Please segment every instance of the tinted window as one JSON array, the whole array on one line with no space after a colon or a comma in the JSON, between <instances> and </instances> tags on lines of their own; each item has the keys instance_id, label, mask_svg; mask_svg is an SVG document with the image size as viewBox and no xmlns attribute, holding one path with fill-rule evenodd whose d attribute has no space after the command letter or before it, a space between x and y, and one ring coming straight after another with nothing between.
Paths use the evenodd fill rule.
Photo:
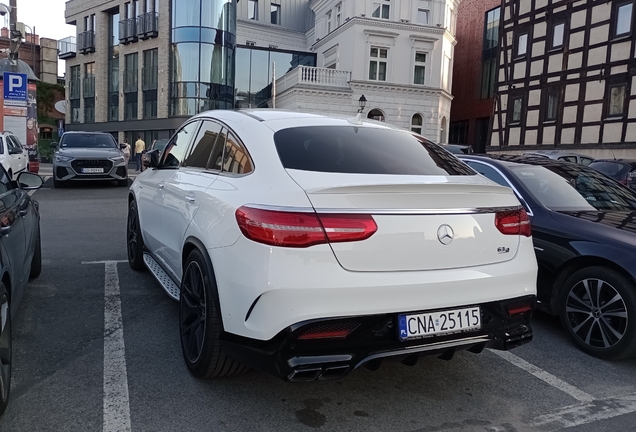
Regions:
<instances>
[{"instance_id":1,"label":"tinted window","mask_svg":"<svg viewBox=\"0 0 636 432\"><path fill-rule=\"evenodd\" d=\"M636 210L636 193L601 174L592 169L587 168L580 165L572 166L536 166L522 165L512 169L517 177L542 205L555 211L582 211L607 210L630 211Z\"/></svg>"},{"instance_id":2,"label":"tinted window","mask_svg":"<svg viewBox=\"0 0 636 432\"><path fill-rule=\"evenodd\" d=\"M74 133L70 134L64 134L61 140L60 148L117 148L116 140L109 134L91 134Z\"/></svg>"},{"instance_id":3,"label":"tinted window","mask_svg":"<svg viewBox=\"0 0 636 432\"><path fill-rule=\"evenodd\" d=\"M581 157L580 159L580 163L585 166L589 166L594 160L589 158Z\"/></svg>"},{"instance_id":4,"label":"tinted window","mask_svg":"<svg viewBox=\"0 0 636 432\"><path fill-rule=\"evenodd\" d=\"M219 124L207 121L203 123L195 142L189 155L184 163L185 166L193 167L206 168L208 167L208 162L211 156L214 147L222 128Z\"/></svg>"},{"instance_id":5,"label":"tinted window","mask_svg":"<svg viewBox=\"0 0 636 432\"><path fill-rule=\"evenodd\" d=\"M589 167L595 169L604 174L616 180L621 180L625 179L631 168L628 164L625 164L617 162L594 162L589 165Z\"/></svg>"},{"instance_id":6,"label":"tinted window","mask_svg":"<svg viewBox=\"0 0 636 432\"><path fill-rule=\"evenodd\" d=\"M219 135L217 139L217 145L216 143L214 154L210 158L210 169L217 171L221 171L223 164L223 152L225 149L227 137L227 129L224 128Z\"/></svg>"},{"instance_id":7,"label":"tinted window","mask_svg":"<svg viewBox=\"0 0 636 432\"><path fill-rule=\"evenodd\" d=\"M510 187L509 183L505 180L503 176L490 166L484 164L466 160L463 161L480 174L502 186Z\"/></svg>"},{"instance_id":8,"label":"tinted window","mask_svg":"<svg viewBox=\"0 0 636 432\"><path fill-rule=\"evenodd\" d=\"M558 160L570 162L575 163L577 163L577 159L576 156L562 156L564 157L559 157Z\"/></svg>"},{"instance_id":9,"label":"tinted window","mask_svg":"<svg viewBox=\"0 0 636 432\"><path fill-rule=\"evenodd\" d=\"M194 121L183 127L172 139L166 148L166 151L163 157L164 161L161 166L179 167L183 160L189 144L192 141L193 137L197 130L200 122Z\"/></svg>"},{"instance_id":10,"label":"tinted window","mask_svg":"<svg viewBox=\"0 0 636 432\"><path fill-rule=\"evenodd\" d=\"M274 137L279 156L285 168L319 172L372 174L417 175L475 175L474 171L447 152L441 147L413 134L399 131L365 127L333 126L314 126L285 129L277 132Z\"/></svg>"},{"instance_id":11,"label":"tinted window","mask_svg":"<svg viewBox=\"0 0 636 432\"><path fill-rule=\"evenodd\" d=\"M252 162L248 153L244 146L243 146L233 134L228 134L223 157L223 172L227 172L237 174L247 174L253 171L253 167Z\"/></svg>"},{"instance_id":12,"label":"tinted window","mask_svg":"<svg viewBox=\"0 0 636 432\"><path fill-rule=\"evenodd\" d=\"M6 171L5 171L4 167L0 165L0 195L3 194L12 189L11 182Z\"/></svg>"},{"instance_id":13,"label":"tinted window","mask_svg":"<svg viewBox=\"0 0 636 432\"><path fill-rule=\"evenodd\" d=\"M12 136L7 136L6 141L7 139L7 145L10 153L14 152L19 151L20 147L20 146Z\"/></svg>"}]
</instances>

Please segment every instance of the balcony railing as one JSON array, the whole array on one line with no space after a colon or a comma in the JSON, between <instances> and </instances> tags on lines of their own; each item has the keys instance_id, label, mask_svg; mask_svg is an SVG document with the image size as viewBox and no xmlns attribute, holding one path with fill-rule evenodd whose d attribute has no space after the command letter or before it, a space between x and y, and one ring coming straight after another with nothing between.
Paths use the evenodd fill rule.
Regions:
<instances>
[{"instance_id":1,"label":"balcony railing","mask_svg":"<svg viewBox=\"0 0 636 432\"><path fill-rule=\"evenodd\" d=\"M276 92L280 93L296 85L333 87L344 88L349 88L350 72L346 71L324 68L304 66L299 66L292 70L276 81Z\"/></svg>"},{"instance_id":2,"label":"balcony railing","mask_svg":"<svg viewBox=\"0 0 636 432\"><path fill-rule=\"evenodd\" d=\"M123 20L119 22L119 38L121 43L126 44L138 41L137 30L137 18L128 18L130 19Z\"/></svg>"},{"instance_id":3,"label":"balcony railing","mask_svg":"<svg viewBox=\"0 0 636 432\"><path fill-rule=\"evenodd\" d=\"M69 82L69 99L72 100L80 99L81 97L81 81L78 77L74 79L70 79Z\"/></svg>"},{"instance_id":4,"label":"balcony railing","mask_svg":"<svg viewBox=\"0 0 636 432\"><path fill-rule=\"evenodd\" d=\"M76 38L71 36L58 41L58 54L60 59L67 59L76 57L77 47Z\"/></svg>"},{"instance_id":5,"label":"balcony railing","mask_svg":"<svg viewBox=\"0 0 636 432\"><path fill-rule=\"evenodd\" d=\"M158 87L158 67L147 67L142 70L143 83L142 86L144 91L149 90L156 90Z\"/></svg>"},{"instance_id":6,"label":"balcony railing","mask_svg":"<svg viewBox=\"0 0 636 432\"><path fill-rule=\"evenodd\" d=\"M124 72L124 93L130 93L138 91L138 70L136 69L134 70L128 70Z\"/></svg>"},{"instance_id":7,"label":"balcony railing","mask_svg":"<svg viewBox=\"0 0 636 432\"><path fill-rule=\"evenodd\" d=\"M158 14L155 12L150 12L137 17L137 33L139 38L144 39L153 38L158 36Z\"/></svg>"},{"instance_id":8,"label":"balcony railing","mask_svg":"<svg viewBox=\"0 0 636 432\"><path fill-rule=\"evenodd\" d=\"M95 31L86 31L78 34L78 47L79 51L83 54L94 53L95 51Z\"/></svg>"},{"instance_id":9,"label":"balcony railing","mask_svg":"<svg viewBox=\"0 0 636 432\"><path fill-rule=\"evenodd\" d=\"M95 78L93 77L88 77L83 79L83 96L84 98L88 98L95 97Z\"/></svg>"}]
</instances>

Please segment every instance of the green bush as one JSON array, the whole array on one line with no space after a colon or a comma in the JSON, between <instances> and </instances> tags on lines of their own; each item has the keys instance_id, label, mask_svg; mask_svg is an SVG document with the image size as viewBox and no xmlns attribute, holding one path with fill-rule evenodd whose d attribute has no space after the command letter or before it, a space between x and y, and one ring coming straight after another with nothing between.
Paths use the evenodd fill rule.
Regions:
<instances>
[{"instance_id":1,"label":"green bush","mask_svg":"<svg viewBox=\"0 0 636 432\"><path fill-rule=\"evenodd\" d=\"M56 141L52 139L40 139L38 142L38 148L40 157L40 161L44 163L50 163L54 150L51 146L52 142Z\"/></svg>"}]
</instances>

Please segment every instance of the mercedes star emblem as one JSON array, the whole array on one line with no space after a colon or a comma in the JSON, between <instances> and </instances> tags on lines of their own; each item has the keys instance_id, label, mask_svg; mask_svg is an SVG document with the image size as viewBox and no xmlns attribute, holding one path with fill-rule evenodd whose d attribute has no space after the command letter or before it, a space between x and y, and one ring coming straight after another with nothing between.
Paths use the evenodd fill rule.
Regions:
<instances>
[{"instance_id":1,"label":"mercedes star emblem","mask_svg":"<svg viewBox=\"0 0 636 432\"><path fill-rule=\"evenodd\" d=\"M452 228L448 225L444 224L439 227L437 232L438 240L444 245L448 245L453 241L454 237L454 233Z\"/></svg>"}]
</instances>

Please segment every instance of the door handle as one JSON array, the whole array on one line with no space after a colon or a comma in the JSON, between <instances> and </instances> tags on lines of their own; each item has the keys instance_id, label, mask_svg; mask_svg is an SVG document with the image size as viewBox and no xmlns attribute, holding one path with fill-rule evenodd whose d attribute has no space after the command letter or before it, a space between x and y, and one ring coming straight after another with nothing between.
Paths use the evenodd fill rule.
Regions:
<instances>
[{"instance_id":1,"label":"door handle","mask_svg":"<svg viewBox=\"0 0 636 432\"><path fill-rule=\"evenodd\" d=\"M159 183L158 186L159 189L163 189L165 188L165 184L163 183Z\"/></svg>"},{"instance_id":2,"label":"door handle","mask_svg":"<svg viewBox=\"0 0 636 432\"><path fill-rule=\"evenodd\" d=\"M2 226L4 227L0 227L0 235L7 235L11 232L12 228L11 226Z\"/></svg>"},{"instance_id":3,"label":"door handle","mask_svg":"<svg viewBox=\"0 0 636 432\"><path fill-rule=\"evenodd\" d=\"M27 209L23 209L18 212L18 216L20 217L24 217L28 214L28 210Z\"/></svg>"},{"instance_id":4,"label":"door handle","mask_svg":"<svg viewBox=\"0 0 636 432\"><path fill-rule=\"evenodd\" d=\"M195 203L196 201L195 197L192 195L188 195L184 198L190 203Z\"/></svg>"}]
</instances>

